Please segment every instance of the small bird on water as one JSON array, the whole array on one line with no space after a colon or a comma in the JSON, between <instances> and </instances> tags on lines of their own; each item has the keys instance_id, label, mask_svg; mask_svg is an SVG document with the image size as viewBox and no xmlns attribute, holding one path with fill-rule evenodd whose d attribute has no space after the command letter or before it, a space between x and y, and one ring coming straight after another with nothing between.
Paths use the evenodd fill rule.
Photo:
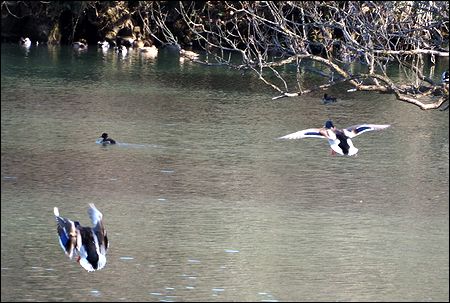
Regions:
<instances>
[{"instance_id":1,"label":"small bird on water","mask_svg":"<svg viewBox=\"0 0 450 303\"><path fill-rule=\"evenodd\" d=\"M328 96L325 92L323 99L322 98L322 102L325 104L327 104L337 102L337 98L335 97Z\"/></svg>"},{"instance_id":2,"label":"small bird on water","mask_svg":"<svg viewBox=\"0 0 450 303\"><path fill-rule=\"evenodd\" d=\"M116 144L116 141L111 138L109 138L107 133L102 133L101 138L103 139L99 139L99 142L97 143L108 144Z\"/></svg>"}]
</instances>

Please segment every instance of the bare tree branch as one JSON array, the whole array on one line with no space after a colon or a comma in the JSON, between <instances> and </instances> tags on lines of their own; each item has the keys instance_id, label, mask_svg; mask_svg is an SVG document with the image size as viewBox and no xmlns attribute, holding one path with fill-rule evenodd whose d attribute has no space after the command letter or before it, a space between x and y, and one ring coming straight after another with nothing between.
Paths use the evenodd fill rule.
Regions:
<instances>
[{"instance_id":1,"label":"bare tree branch","mask_svg":"<svg viewBox=\"0 0 450 303\"><path fill-rule=\"evenodd\" d=\"M203 63L208 65L212 63L226 65L233 68L253 71L261 81L282 95L273 98L298 96L319 89L325 89L346 81L359 91L374 91L394 94L398 100L413 104L423 109L433 109L439 107L448 100L448 90L443 83L424 76L423 71L429 59L434 63L437 57L449 57L448 49L443 48L445 37L448 42L448 3L441 1L421 1L413 2L331 1L299 2L247 1L231 2L225 1L221 11L207 3L201 8L195 8L192 4L185 6L184 2L179 2L180 14L200 45L208 55ZM328 82L318 83L304 89L300 84L302 70L301 65L305 62L314 62L322 67L321 75L328 70ZM288 75L281 72L280 67L295 65L297 72L294 89ZM390 75L390 70L395 63L409 78L400 80ZM355 76L352 72L352 64L359 63L366 67L366 72Z\"/></svg>"}]
</instances>

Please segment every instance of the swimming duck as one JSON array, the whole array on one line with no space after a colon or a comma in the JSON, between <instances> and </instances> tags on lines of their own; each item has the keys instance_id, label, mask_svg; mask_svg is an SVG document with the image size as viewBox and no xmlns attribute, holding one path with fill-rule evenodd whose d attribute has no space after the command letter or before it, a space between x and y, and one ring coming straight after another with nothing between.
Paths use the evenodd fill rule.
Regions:
<instances>
[{"instance_id":1,"label":"swimming duck","mask_svg":"<svg viewBox=\"0 0 450 303\"><path fill-rule=\"evenodd\" d=\"M28 37L24 38L22 38L24 37L20 38L19 44L24 47L26 48L30 48L31 46L31 41Z\"/></svg>"},{"instance_id":2,"label":"swimming duck","mask_svg":"<svg viewBox=\"0 0 450 303\"><path fill-rule=\"evenodd\" d=\"M145 46L145 43L141 37L139 37L135 40L134 40L132 44L133 48L140 48Z\"/></svg>"},{"instance_id":3,"label":"swimming duck","mask_svg":"<svg viewBox=\"0 0 450 303\"><path fill-rule=\"evenodd\" d=\"M110 45L108 41L104 40L105 41L99 41L97 42L98 48L103 50L105 51L109 49Z\"/></svg>"},{"instance_id":4,"label":"swimming duck","mask_svg":"<svg viewBox=\"0 0 450 303\"><path fill-rule=\"evenodd\" d=\"M54 213L57 223L57 229L60 245L67 256L72 259L73 255L78 255L77 262L85 269L89 272L102 269L106 264L106 254L109 244L107 234L102 221L103 215L91 202L88 213L93 224L93 227L82 227L78 221L74 221L60 216L58 208L54 206Z\"/></svg>"},{"instance_id":5,"label":"swimming duck","mask_svg":"<svg viewBox=\"0 0 450 303\"><path fill-rule=\"evenodd\" d=\"M449 81L449 71L444 71L441 76L441 79L442 83L447 83L448 85Z\"/></svg>"},{"instance_id":6,"label":"swimming duck","mask_svg":"<svg viewBox=\"0 0 450 303\"><path fill-rule=\"evenodd\" d=\"M142 55L148 57L152 58L156 58L158 54L158 48L156 48L156 46L152 45L154 46L139 47L139 50Z\"/></svg>"},{"instance_id":7,"label":"swimming duck","mask_svg":"<svg viewBox=\"0 0 450 303\"><path fill-rule=\"evenodd\" d=\"M192 51L181 49L180 50L180 60L184 60L182 59L186 58L190 60L194 60L193 61L197 60L200 56L199 54Z\"/></svg>"},{"instance_id":8,"label":"swimming duck","mask_svg":"<svg viewBox=\"0 0 450 303\"><path fill-rule=\"evenodd\" d=\"M124 57L125 57L128 51L126 46L122 45L121 45L119 46L118 46L116 50L118 54L121 54L123 58Z\"/></svg>"},{"instance_id":9,"label":"swimming duck","mask_svg":"<svg viewBox=\"0 0 450 303\"><path fill-rule=\"evenodd\" d=\"M102 139L97 140L98 143L107 144L116 144L116 141L111 138L108 138L108 134L107 133L103 133L101 136Z\"/></svg>"},{"instance_id":10,"label":"swimming duck","mask_svg":"<svg viewBox=\"0 0 450 303\"><path fill-rule=\"evenodd\" d=\"M337 98L329 96L325 93L323 98L322 101L325 105L326 104L337 102Z\"/></svg>"},{"instance_id":11,"label":"swimming duck","mask_svg":"<svg viewBox=\"0 0 450 303\"><path fill-rule=\"evenodd\" d=\"M135 40L135 36L133 35L125 35L123 36L116 36L116 39L117 45L122 45L128 48L128 47L132 47Z\"/></svg>"},{"instance_id":12,"label":"swimming duck","mask_svg":"<svg viewBox=\"0 0 450 303\"><path fill-rule=\"evenodd\" d=\"M358 150L353 144L351 139L365 132L385 129L391 125L362 124L351 126L344 129L339 129L335 128L331 120L327 120L323 128L312 128L303 130L280 137L279 139L296 139L312 137L317 138L323 138L328 139L333 155L337 153L341 155L353 156L357 154Z\"/></svg>"},{"instance_id":13,"label":"swimming duck","mask_svg":"<svg viewBox=\"0 0 450 303\"><path fill-rule=\"evenodd\" d=\"M84 39L80 39L80 41L73 42L73 44L72 45L74 50L87 50L88 45L87 44L86 40Z\"/></svg>"}]
</instances>

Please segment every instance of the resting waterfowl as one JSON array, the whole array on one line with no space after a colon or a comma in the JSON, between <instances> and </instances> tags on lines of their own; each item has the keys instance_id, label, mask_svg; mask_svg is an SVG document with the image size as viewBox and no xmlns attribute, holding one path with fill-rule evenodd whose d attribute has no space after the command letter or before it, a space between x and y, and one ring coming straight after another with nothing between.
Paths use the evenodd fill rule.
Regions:
<instances>
[{"instance_id":1,"label":"resting waterfowl","mask_svg":"<svg viewBox=\"0 0 450 303\"><path fill-rule=\"evenodd\" d=\"M117 36L116 39L117 45L122 45L128 48L128 47L132 47L135 40L135 36L133 35L125 35L123 36Z\"/></svg>"},{"instance_id":2,"label":"resting waterfowl","mask_svg":"<svg viewBox=\"0 0 450 303\"><path fill-rule=\"evenodd\" d=\"M329 96L325 93L323 97L322 102L325 104L337 102L337 98Z\"/></svg>"},{"instance_id":3,"label":"resting waterfowl","mask_svg":"<svg viewBox=\"0 0 450 303\"><path fill-rule=\"evenodd\" d=\"M197 60L200 56L199 54L192 51L181 49L180 50L180 60L184 60L182 59L186 58L190 60L194 60L193 61Z\"/></svg>"},{"instance_id":4,"label":"resting waterfowl","mask_svg":"<svg viewBox=\"0 0 450 303\"><path fill-rule=\"evenodd\" d=\"M98 48L104 50L102 51L107 51L109 49L110 45L108 41L104 40L105 41L99 41L97 42Z\"/></svg>"},{"instance_id":5,"label":"resting waterfowl","mask_svg":"<svg viewBox=\"0 0 450 303\"><path fill-rule=\"evenodd\" d=\"M124 57L125 57L128 51L126 46L122 45L121 45L119 46L118 46L116 50L118 54L121 54L123 58Z\"/></svg>"},{"instance_id":6,"label":"resting waterfowl","mask_svg":"<svg viewBox=\"0 0 450 303\"><path fill-rule=\"evenodd\" d=\"M140 47L139 50L140 53L144 56L148 57L153 58L157 57L158 53L158 48L155 48L157 47L153 45L153 46Z\"/></svg>"},{"instance_id":7,"label":"resting waterfowl","mask_svg":"<svg viewBox=\"0 0 450 303\"><path fill-rule=\"evenodd\" d=\"M386 124L382 125L372 124L361 124L348 127L342 130L335 128L331 120L327 120L323 128L312 128L303 130L283 136L277 139L296 139L312 137L313 138L322 138L327 139L332 150L332 154L339 153L337 154L343 155L352 156L357 154L358 150L353 144L351 139L365 132L385 129L390 126Z\"/></svg>"},{"instance_id":8,"label":"resting waterfowl","mask_svg":"<svg viewBox=\"0 0 450 303\"><path fill-rule=\"evenodd\" d=\"M132 44L133 48L140 48L145 46L145 42L143 41L141 37L139 37L135 40L134 40Z\"/></svg>"},{"instance_id":9,"label":"resting waterfowl","mask_svg":"<svg viewBox=\"0 0 450 303\"><path fill-rule=\"evenodd\" d=\"M449 71L444 71L441 76L441 79L442 83L447 83L448 85L449 81Z\"/></svg>"},{"instance_id":10,"label":"resting waterfowl","mask_svg":"<svg viewBox=\"0 0 450 303\"><path fill-rule=\"evenodd\" d=\"M181 49L180 50L180 55L181 55L190 59L196 59L200 56L199 54L192 51Z\"/></svg>"},{"instance_id":11,"label":"resting waterfowl","mask_svg":"<svg viewBox=\"0 0 450 303\"><path fill-rule=\"evenodd\" d=\"M101 137L98 141L98 143L107 144L116 144L116 141L111 138L108 138L108 134L107 133L103 133L101 136Z\"/></svg>"},{"instance_id":12,"label":"resting waterfowl","mask_svg":"<svg viewBox=\"0 0 450 303\"><path fill-rule=\"evenodd\" d=\"M91 202L88 212L93 225L93 227L82 227L78 221L74 221L60 216L59 211L57 207L54 208L54 213L57 223L57 229L60 245L67 256L71 259L73 255L78 255L77 261L82 267L88 271L93 271L102 269L106 264L106 254L109 244L107 234L103 224L103 215Z\"/></svg>"},{"instance_id":13,"label":"resting waterfowl","mask_svg":"<svg viewBox=\"0 0 450 303\"><path fill-rule=\"evenodd\" d=\"M80 41L74 42L73 41L72 47L73 45L73 49L78 50L87 50L87 46L88 47L87 43L85 39L80 39Z\"/></svg>"},{"instance_id":14,"label":"resting waterfowl","mask_svg":"<svg viewBox=\"0 0 450 303\"><path fill-rule=\"evenodd\" d=\"M30 48L31 46L31 41L28 37L24 38L22 38L24 37L20 38L19 44L24 47L26 48Z\"/></svg>"}]
</instances>

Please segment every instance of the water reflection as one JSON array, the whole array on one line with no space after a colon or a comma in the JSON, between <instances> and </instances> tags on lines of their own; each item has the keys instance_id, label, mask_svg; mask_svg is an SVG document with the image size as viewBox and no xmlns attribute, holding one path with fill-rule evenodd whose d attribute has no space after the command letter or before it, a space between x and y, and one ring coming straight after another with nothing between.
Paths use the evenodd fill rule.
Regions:
<instances>
[{"instance_id":1,"label":"water reflection","mask_svg":"<svg viewBox=\"0 0 450 303\"><path fill-rule=\"evenodd\" d=\"M2 185L2 301L46 301L50 300L97 301L336 301L408 300L431 301L448 300L448 112L425 112L377 94L337 92L340 101L331 107L320 104L321 95L271 101L272 93L250 76L238 76L232 72L185 63L163 51L152 61L130 51L123 59L110 52L105 55L93 49L79 55L66 48L31 49L26 59L16 46L2 45L2 109L1 113ZM57 205L67 210L68 218L83 214L91 201L102 210L111 243L106 267L100 272L88 273L62 255L57 240L52 209ZM320 124L329 118L339 126L360 123L385 123L393 125L383 133L369 134L354 139L360 151L358 158L330 157L326 140L281 142L274 139L286 133ZM113 147L94 143L101 132L109 132L119 143ZM61 292L68 285L77 292Z\"/></svg>"}]
</instances>

